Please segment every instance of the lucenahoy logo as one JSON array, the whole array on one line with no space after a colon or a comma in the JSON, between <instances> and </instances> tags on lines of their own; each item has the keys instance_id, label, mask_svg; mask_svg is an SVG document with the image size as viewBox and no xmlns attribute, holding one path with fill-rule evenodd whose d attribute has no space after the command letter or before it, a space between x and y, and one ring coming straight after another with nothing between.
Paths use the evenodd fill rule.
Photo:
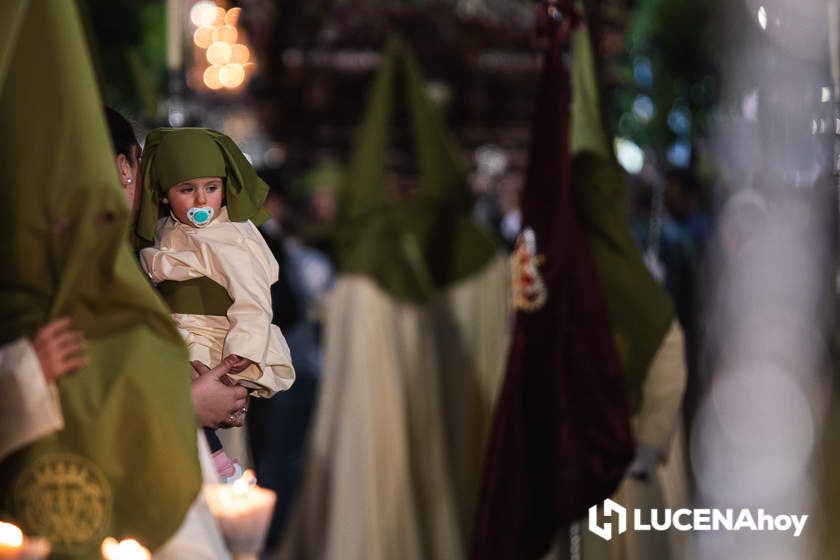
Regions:
<instances>
[{"instance_id":1,"label":"lucenahoy logo","mask_svg":"<svg viewBox=\"0 0 840 560\"><path fill-rule=\"evenodd\" d=\"M760 508L754 511L749 509L712 509L706 508L690 509L684 508L673 510L669 508L661 509L637 509L632 509L632 529L638 531L665 531L672 528L681 531L739 531L743 530L787 532L793 530L793 537L799 537L804 529L808 516L791 514L772 515ZM605 540L611 540L614 535L621 534L628 530L628 509L609 498L603 502L603 515L612 520L598 524L598 504L589 508L589 530Z\"/></svg>"}]
</instances>

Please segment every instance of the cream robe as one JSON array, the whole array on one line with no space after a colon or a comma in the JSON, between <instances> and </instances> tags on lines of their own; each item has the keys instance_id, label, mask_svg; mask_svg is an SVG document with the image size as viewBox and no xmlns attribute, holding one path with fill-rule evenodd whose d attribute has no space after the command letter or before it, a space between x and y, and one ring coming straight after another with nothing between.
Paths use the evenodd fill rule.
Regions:
<instances>
[{"instance_id":1,"label":"cream robe","mask_svg":"<svg viewBox=\"0 0 840 560\"><path fill-rule=\"evenodd\" d=\"M503 373L507 349L508 259L500 256L472 275L449 287L424 306L397 301L368 277L360 275L342 275L326 300L324 373L301 488L277 557L284 560L413 560L466 558L477 491L494 402Z\"/></svg>"},{"instance_id":2,"label":"cream robe","mask_svg":"<svg viewBox=\"0 0 840 560\"><path fill-rule=\"evenodd\" d=\"M22 338L0 347L0 428L0 460L15 451L32 443L40 438L60 430L64 427L60 403L56 386L52 383L47 383L35 352L27 338Z\"/></svg>"},{"instance_id":3,"label":"cream robe","mask_svg":"<svg viewBox=\"0 0 840 560\"><path fill-rule=\"evenodd\" d=\"M192 360L199 360L211 368L220 363L223 357L233 354L252 360L255 364L242 372L230 376L243 385L255 389L258 397L269 397L291 386L295 377L288 346L279 328L271 323L272 315L270 287L278 278L279 267L270 250L252 221L234 222L230 220L225 207L208 226L197 228L184 224L171 217L160 219L156 229L156 247L140 251L141 265L155 284L168 280L183 281L205 276L224 287L233 301L225 317L174 313L172 317L184 337Z\"/></svg>"}]
</instances>

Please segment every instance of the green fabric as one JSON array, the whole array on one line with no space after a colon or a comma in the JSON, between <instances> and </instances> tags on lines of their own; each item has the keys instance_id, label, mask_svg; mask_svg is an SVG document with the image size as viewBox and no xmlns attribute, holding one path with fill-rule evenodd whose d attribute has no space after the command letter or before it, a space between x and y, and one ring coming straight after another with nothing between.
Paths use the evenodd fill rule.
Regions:
<instances>
[{"instance_id":1,"label":"green fabric","mask_svg":"<svg viewBox=\"0 0 840 560\"><path fill-rule=\"evenodd\" d=\"M3 17L0 21L0 89L4 86L4 82L8 74L8 67L12 59L12 56L15 51L14 47L18 39L18 34L22 27L22 20L28 7L30 0L8 0L4 2L3 11Z\"/></svg>"},{"instance_id":2,"label":"green fabric","mask_svg":"<svg viewBox=\"0 0 840 560\"><path fill-rule=\"evenodd\" d=\"M137 235L143 239L153 240L157 221L168 214L168 208L159 201L161 197L169 187L178 182L193 178L218 176L225 178L225 202L230 220L239 222L249 220L259 225L269 217L263 206L269 188L259 176L238 147L228 136L216 131L200 128L157 128L147 135L142 156L142 184L141 205L136 228Z\"/></svg>"},{"instance_id":3,"label":"green fabric","mask_svg":"<svg viewBox=\"0 0 840 560\"><path fill-rule=\"evenodd\" d=\"M172 313L220 316L225 317L228 309L233 302L224 287L207 277L201 277L183 281L164 281L156 287Z\"/></svg>"},{"instance_id":4,"label":"green fabric","mask_svg":"<svg viewBox=\"0 0 840 560\"><path fill-rule=\"evenodd\" d=\"M153 157L149 158L151 165L151 177L157 177L157 185L161 194L165 194L168 189L178 183L191 179L203 177L226 177L225 162L220 151L214 141L210 136L199 129L185 129L169 134L162 135Z\"/></svg>"},{"instance_id":5,"label":"green fabric","mask_svg":"<svg viewBox=\"0 0 840 560\"><path fill-rule=\"evenodd\" d=\"M600 115L595 64L588 31L584 25L573 34L572 67L572 142L573 158L572 169L576 198L604 293L618 350L626 376L631 409L637 412L641 403L641 389L654 356L668 331L674 316L673 302L664 288L658 284L647 269L628 223L628 203L623 174L611 153Z\"/></svg>"},{"instance_id":6,"label":"green fabric","mask_svg":"<svg viewBox=\"0 0 840 560\"><path fill-rule=\"evenodd\" d=\"M496 250L495 242L472 223L466 176L458 159L456 145L446 130L442 117L426 94L419 67L412 52L400 38L391 35L371 96L345 182L339 192L339 210L336 232L336 250L343 272L368 274L385 290L398 299L419 302L427 300L434 291L450 285L472 274L489 262ZM385 163L388 144L388 129L393 110L394 84L400 71L404 81L412 138L420 171L418 191L402 201L390 189Z\"/></svg>"},{"instance_id":7,"label":"green fabric","mask_svg":"<svg viewBox=\"0 0 840 560\"><path fill-rule=\"evenodd\" d=\"M94 558L104 536L136 537L148 547L157 548L177 530L201 485L196 443L196 420L191 401L187 353L164 305L144 278L127 244L129 212L115 170L114 157L74 1L39 0L26 3L11 40L3 42L0 60L8 60L0 92L0 167L5 175L0 190L0 259L8 265L0 280L0 344L28 335L54 317L69 316L86 335L91 364L57 381L65 428L9 456L0 463L0 510L7 512L30 535L45 535L52 543L54 558ZM17 1L0 3L0 21L8 22L21 5Z\"/></svg>"},{"instance_id":8,"label":"green fabric","mask_svg":"<svg viewBox=\"0 0 840 560\"><path fill-rule=\"evenodd\" d=\"M588 151L604 159L608 160L612 158L606 133L600 115L600 102L595 60L589 32L584 25L572 34L573 63L570 70L572 89L570 136L570 143L572 155Z\"/></svg>"}]
</instances>

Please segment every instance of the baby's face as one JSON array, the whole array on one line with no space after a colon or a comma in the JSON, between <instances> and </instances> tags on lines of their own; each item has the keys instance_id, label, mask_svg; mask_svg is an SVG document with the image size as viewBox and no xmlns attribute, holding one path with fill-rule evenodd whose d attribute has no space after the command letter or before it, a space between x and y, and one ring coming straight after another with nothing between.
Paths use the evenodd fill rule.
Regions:
<instances>
[{"instance_id":1,"label":"baby's face","mask_svg":"<svg viewBox=\"0 0 840 560\"><path fill-rule=\"evenodd\" d=\"M197 224L189 218L190 208L207 207L213 208L211 221L218 215L223 202L224 183L221 177L204 177L184 181L169 188L163 201L168 204L176 218L181 222L188 225Z\"/></svg>"}]
</instances>

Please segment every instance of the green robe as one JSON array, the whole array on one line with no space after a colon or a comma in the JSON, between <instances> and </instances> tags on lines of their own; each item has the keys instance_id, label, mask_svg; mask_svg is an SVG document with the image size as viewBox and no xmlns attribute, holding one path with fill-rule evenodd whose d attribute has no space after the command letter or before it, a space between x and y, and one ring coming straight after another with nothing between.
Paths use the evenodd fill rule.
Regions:
<instances>
[{"instance_id":1,"label":"green robe","mask_svg":"<svg viewBox=\"0 0 840 560\"><path fill-rule=\"evenodd\" d=\"M66 428L11 455L0 464L0 507L28 534L48 537L56 558L96 558L103 537L134 538L154 550L176 532L201 485L196 443L196 421L190 398L187 354L164 306L143 277L126 241L130 216L118 180L98 92L75 4L65 0L5 0L0 6L0 127L0 167L5 175L0 190L0 257L7 267L0 279L0 344L28 335L53 318L68 315L87 337L90 365L57 381Z\"/></svg>"}]
</instances>

